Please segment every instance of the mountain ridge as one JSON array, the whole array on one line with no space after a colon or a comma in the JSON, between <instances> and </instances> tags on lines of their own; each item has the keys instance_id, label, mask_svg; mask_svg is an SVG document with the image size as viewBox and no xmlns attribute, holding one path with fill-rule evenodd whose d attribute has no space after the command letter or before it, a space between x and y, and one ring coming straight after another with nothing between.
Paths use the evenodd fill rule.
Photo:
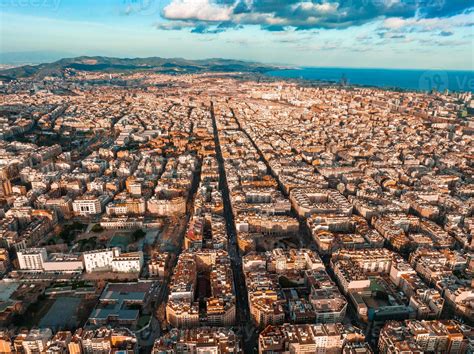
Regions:
<instances>
[{"instance_id":1,"label":"mountain ridge","mask_svg":"<svg viewBox=\"0 0 474 354\"><path fill-rule=\"evenodd\" d=\"M12 80L24 78L28 78L41 79L47 76L57 76L62 77L66 69L73 69L83 71L124 72L151 71L159 73L178 74L185 74L209 72L246 72L261 73L279 68L278 66L245 61L240 60L217 58L193 60L181 58L164 58L160 57L134 58L122 58L102 56L80 56L69 58L63 58L50 63L44 63L36 65L27 65L6 69L0 71L0 79L7 80Z\"/></svg>"}]
</instances>

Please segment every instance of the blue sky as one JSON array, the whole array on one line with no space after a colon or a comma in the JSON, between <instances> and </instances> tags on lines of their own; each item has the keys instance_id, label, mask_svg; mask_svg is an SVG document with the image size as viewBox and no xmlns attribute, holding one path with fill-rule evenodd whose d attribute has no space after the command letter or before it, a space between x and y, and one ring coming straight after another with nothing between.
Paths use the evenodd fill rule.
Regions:
<instances>
[{"instance_id":1,"label":"blue sky","mask_svg":"<svg viewBox=\"0 0 474 354\"><path fill-rule=\"evenodd\" d=\"M58 56L71 55L102 55L126 57L138 57L151 56L197 58L222 57L301 66L320 66L449 69L474 69L474 0L228 0L0 0L0 52L54 53Z\"/></svg>"}]
</instances>

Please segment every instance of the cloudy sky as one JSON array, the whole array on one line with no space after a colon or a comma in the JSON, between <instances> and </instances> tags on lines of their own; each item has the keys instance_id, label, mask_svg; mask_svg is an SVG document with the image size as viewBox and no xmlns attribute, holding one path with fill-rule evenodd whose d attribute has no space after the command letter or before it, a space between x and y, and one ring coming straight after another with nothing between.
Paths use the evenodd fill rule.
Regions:
<instances>
[{"instance_id":1,"label":"cloudy sky","mask_svg":"<svg viewBox=\"0 0 474 354\"><path fill-rule=\"evenodd\" d=\"M104 55L125 57L150 56L198 58L222 57L301 66L460 69L474 69L474 0L223 0L0 0L0 53L28 52L32 54L47 53L58 56L71 55Z\"/></svg>"}]
</instances>

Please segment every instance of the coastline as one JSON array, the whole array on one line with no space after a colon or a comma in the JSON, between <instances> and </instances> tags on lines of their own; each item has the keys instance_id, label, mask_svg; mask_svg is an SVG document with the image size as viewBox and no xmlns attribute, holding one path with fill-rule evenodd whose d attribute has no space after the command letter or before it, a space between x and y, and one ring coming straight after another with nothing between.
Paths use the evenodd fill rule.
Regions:
<instances>
[{"instance_id":1,"label":"coastline","mask_svg":"<svg viewBox=\"0 0 474 354\"><path fill-rule=\"evenodd\" d=\"M323 85L333 85L349 87L375 88L387 90L423 92L429 92L434 91L443 92L447 90L451 92L469 92L474 93L474 71L462 70L435 70L401 69L339 68L302 67L298 68L273 70L264 73L268 77L294 80L301 83Z\"/></svg>"}]
</instances>

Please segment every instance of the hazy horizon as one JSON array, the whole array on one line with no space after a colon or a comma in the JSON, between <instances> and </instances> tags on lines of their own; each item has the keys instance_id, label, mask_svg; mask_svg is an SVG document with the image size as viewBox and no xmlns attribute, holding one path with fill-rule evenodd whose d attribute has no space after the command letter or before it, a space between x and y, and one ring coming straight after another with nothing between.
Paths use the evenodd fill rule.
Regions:
<instances>
[{"instance_id":1,"label":"hazy horizon","mask_svg":"<svg viewBox=\"0 0 474 354\"><path fill-rule=\"evenodd\" d=\"M428 71L474 71L474 68L448 69L432 68L414 67L410 68L396 67L353 66L348 65L344 66L325 66L303 65L296 65L289 63L265 62L259 62L249 59L239 59L227 57L213 57L191 58L180 56L174 56L166 57L158 55L150 56L112 56L97 54L79 54L69 53L68 55L54 56L47 60L36 59L34 56L22 56L27 53L31 52L11 52L9 53L0 53L0 64L5 65L15 65L19 66L30 65L37 65L49 63L53 63L62 59L71 59L81 57L102 57L122 59L134 59L138 58L143 59L149 58L180 59L193 61L194 60L210 60L215 59L230 60L234 60L246 62L252 62L291 68L292 69L310 69L314 68L327 69L354 69L381 70ZM21 56L25 59L11 60L5 60L4 57L13 56ZM48 54L47 52L37 52L42 57Z\"/></svg>"},{"instance_id":2,"label":"hazy horizon","mask_svg":"<svg viewBox=\"0 0 474 354\"><path fill-rule=\"evenodd\" d=\"M73 57L78 55L120 57L181 57L189 59L222 58L307 67L334 67L403 69L474 70L474 27L472 3L461 0L400 1L396 0L319 1L233 0L129 0L84 1L60 0L28 1L10 0L2 2L0 48L2 53L40 52L45 53L71 53Z\"/></svg>"}]
</instances>

